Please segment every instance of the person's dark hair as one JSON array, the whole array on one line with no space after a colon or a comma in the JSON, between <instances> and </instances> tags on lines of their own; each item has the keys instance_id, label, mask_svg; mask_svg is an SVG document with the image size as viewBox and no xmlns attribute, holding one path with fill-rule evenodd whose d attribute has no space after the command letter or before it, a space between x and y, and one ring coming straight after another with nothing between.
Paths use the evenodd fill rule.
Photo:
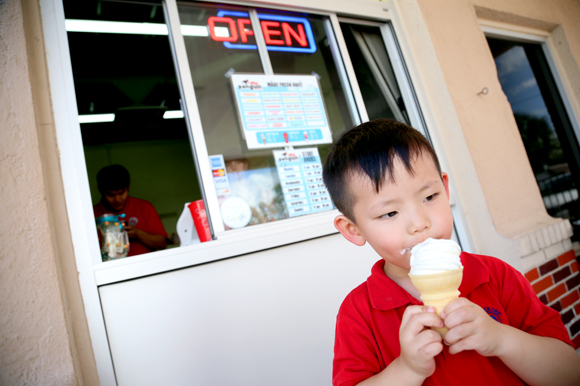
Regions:
<instances>
[{"instance_id":1,"label":"person's dark hair","mask_svg":"<svg viewBox=\"0 0 580 386\"><path fill-rule=\"evenodd\" d=\"M104 167L98 172L97 177L97 186L100 193L103 194L109 191L114 191L122 189L129 187L130 183L130 175L127 169L121 165L110 165L105 167Z\"/></svg>"},{"instance_id":2,"label":"person's dark hair","mask_svg":"<svg viewBox=\"0 0 580 386\"><path fill-rule=\"evenodd\" d=\"M368 176L373 184L377 194L387 178L389 182L394 182L393 168L394 162L397 158L401 160L410 174L414 174L411 162L425 151L431 156L438 171L441 172L440 164L434 150L428 140L417 130L404 123L389 119L377 119L357 126L343 133L339 140L334 143L325 161L323 168L323 180L337 209L352 221L356 222L352 210L355 203L354 198L349 194L348 185L350 175L357 173Z\"/></svg>"}]
</instances>

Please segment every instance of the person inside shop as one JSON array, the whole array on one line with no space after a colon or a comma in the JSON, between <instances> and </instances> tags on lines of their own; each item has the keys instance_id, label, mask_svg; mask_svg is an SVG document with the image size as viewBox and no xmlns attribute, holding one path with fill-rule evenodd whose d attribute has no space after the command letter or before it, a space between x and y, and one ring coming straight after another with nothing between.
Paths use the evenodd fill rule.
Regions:
<instances>
[{"instance_id":1,"label":"person inside shop","mask_svg":"<svg viewBox=\"0 0 580 386\"><path fill-rule=\"evenodd\" d=\"M323 179L338 210L342 213L335 218L334 225L347 240L358 246L368 243L381 258L372 268L369 278L349 294L340 307L336 321L333 367L333 386L372 385L578 385L580 380L580 361L558 312L540 302L526 278L502 260L492 257L462 252L463 279L459 288L461 296L447 304L439 317L434 307L423 306L419 293L409 278L411 248L429 238L449 240L452 236L453 221L449 200L449 176L441 172L438 159L431 145L421 133L405 124L392 120L381 119L364 123L346 132L333 146L323 166ZM448 328L445 338L429 327Z\"/></svg>"},{"instance_id":2,"label":"person inside shop","mask_svg":"<svg viewBox=\"0 0 580 386\"><path fill-rule=\"evenodd\" d=\"M129 196L130 186L130 175L127 169L121 165L110 165L101 169L97 175L97 184L101 197L100 202L93 206L95 218L110 213L116 215L125 214L124 221L124 229L127 233L130 241L128 256L133 256L167 248L167 234L155 208L149 201Z\"/></svg>"}]
</instances>

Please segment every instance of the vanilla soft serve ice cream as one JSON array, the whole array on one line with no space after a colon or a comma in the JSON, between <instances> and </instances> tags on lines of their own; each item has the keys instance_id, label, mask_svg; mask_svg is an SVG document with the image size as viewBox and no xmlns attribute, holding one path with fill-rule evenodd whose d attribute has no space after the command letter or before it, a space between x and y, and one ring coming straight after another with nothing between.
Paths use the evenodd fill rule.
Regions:
<instances>
[{"instance_id":1,"label":"vanilla soft serve ice cream","mask_svg":"<svg viewBox=\"0 0 580 386\"><path fill-rule=\"evenodd\" d=\"M425 241L415 246L411 249L410 268L409 276L413 284L420 294L421 299L426 306L431 306L435 308L438 315L440 315L446 305L459 297L460 293L458 289L462 281L463 268L460 258L461 250L458 244L451 240L439 240L430 238ZM444 339L448 329L444 327L442 328L434 328Z\"/></svg>"},{"instance_id":2,"label":"vanilla soft serve ice cream","mask_svg":"<svg viewBox=\"0 0 580 386\"><path fill-rule=\"evenodd\" d=\"M461 248L454 240L436 239L429 238L423 242L414 246L411 250L410 266L411 266L410 274L415 275L423 275L439 273L458 269L462 266L460 258Z\"/></svg>"}]
</instances>

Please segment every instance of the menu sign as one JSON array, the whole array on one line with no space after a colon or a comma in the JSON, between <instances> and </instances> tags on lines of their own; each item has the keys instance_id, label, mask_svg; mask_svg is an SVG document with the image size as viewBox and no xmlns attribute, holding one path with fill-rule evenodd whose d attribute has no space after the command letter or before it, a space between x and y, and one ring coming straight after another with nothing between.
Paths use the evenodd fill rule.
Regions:
<instances>
[{"instance_id":1,"label":"menu sign","mask_svg":"<svg viewBox=\"0 0 580 386\"><path fill-rule=\"evenodd\" d=\"M311 213L333 209L333 205L328 192L322 180L322 165L317 148L300 148L302 149L284 150L274 150L273 152L284 197L290 217Z\"/></svg>"},{"instance_id":2,"label":"menu sign","mask_svg":"<svg viewBox=\"0 0 580 386\"><path fill-rule=\"evenodd\" d=\"M317 78L313 75L263 75L234 73L230 77L232 84L239 115L240 124L249 149L331 143L332 139L331 133Z\"/></svg>"}]
</instances>

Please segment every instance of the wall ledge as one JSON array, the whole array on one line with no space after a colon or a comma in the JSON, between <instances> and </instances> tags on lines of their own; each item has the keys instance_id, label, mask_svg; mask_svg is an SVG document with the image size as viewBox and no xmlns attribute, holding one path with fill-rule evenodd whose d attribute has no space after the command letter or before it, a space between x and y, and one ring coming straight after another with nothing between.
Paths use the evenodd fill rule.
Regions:
<instances>
[{"instance_id":1,"label":"wall ledge","mask_svg":"<svg viewBox=\"0 0 580 386\"><path fill-rule=\"evenodd\" d=\"M519 245L521 251L520 255L523 263L523 272L527 272L528 270L545 262L573 248L570 239L573 233L572 227L570 221L566 219L555 219L555 222L515 238Z\"/></svg>"},{"instance_id":2,"label":"wall ledge","mask_svg":"<svg viewBox=\"0 0 580 386\"><path fill-rule=\"evenodd\" d=\"M531 18L495 9L474 5L474 8L478 19L490 20L491 21L528 28L544 31L551 31L559 25L553 22Z\"/></svg>"}]
</instances>

